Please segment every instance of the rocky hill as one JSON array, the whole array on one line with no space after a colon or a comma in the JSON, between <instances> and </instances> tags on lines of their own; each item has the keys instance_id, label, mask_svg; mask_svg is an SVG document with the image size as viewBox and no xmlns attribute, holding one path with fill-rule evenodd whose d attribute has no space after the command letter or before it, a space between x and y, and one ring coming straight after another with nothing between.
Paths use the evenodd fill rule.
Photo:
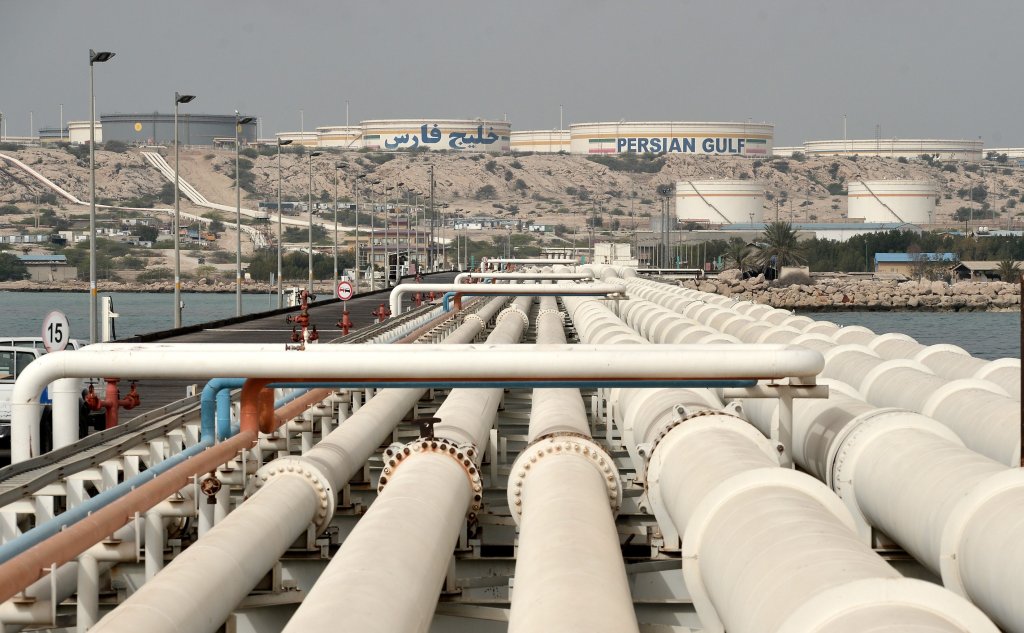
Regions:
<instances>
[{"instance_id":1,"label":"rocky hill","mask_svg":"<svg viewBox=\"0 0 1024 633\"><path fill-rule=\"evenodd\" d=\"M449 204L448 212L528 219L541 223L582 224L584 214L601 213L607 222L619 216L622 228L629 228L629 213L635 213L642 228L645 216L659 211L658 187L686 179L737 178L764 180L769 190L765 216L802 221L839 221L846 213L845 186L851 179L926 178L937 182L942 192L936 220L948 224L959 207L972 206L980 214L991 207L994 226L1006 226L1017 213L1024 189L1024 170L1012 164L932 163L875 157L754 160L738 158L679 155L644 158L604 158L605 165L583 156L555 155L508 155L491 157L480 154L326 152L312 160L314 198L328 200L334 197L336 172L341 199L380 198L382 187L402 183L422 194L429 192L429 167L434 167L437 202ZM135 149L124 152L97 151L97 196L115 201L156 199L166 184L156 170L148 166ZM212 201L233 205L234 153L229 150L191 149L181 151L182 175ZM9 152L83 199L88 193L88 157L81 149L34 148ZM243 178L251 179L243 193L246 206L276 199L278 173L276 156L250 153L243 161ZM6 163L0 163L0 203L35 204L46 190ZM282 187L284 200L305 200L309 190L309 155L289 152L282 155ZM968 198L972 189L976 195L972 204ZM335 172L336 162L345 165Z\"/></svg>"}]
</instances>

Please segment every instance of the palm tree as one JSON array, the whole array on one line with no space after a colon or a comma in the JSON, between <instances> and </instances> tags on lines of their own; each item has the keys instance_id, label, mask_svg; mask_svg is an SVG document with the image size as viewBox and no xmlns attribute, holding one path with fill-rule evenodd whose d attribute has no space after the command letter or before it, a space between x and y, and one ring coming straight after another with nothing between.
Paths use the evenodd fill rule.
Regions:
<instances>
[{"instance_id":1,"label":"palm tree","mask_svg":"<svg viewBox=\"0 0 1024 633\"><path fill-rule=\"evenodd\" d=\"M1004 259L999 261L998 267L996 271L999 276L1001 281L1014 283L1020 281L1021 273L1019 266L1013 259Z\"/></svg>"},{"instance_id":2,"label":"palm tree","mask_svg":"<svg viewBox=\"0 0 1024 633\"><path fill-rule=\"evenodd\" d=\"M797 234L791 223L783 221L777 221L766 224L760 239L762 243L757 254L757 260L759 264L767 266L773 264L777 269L786 266L797 266L802 265L806 262L803 252L803 246L797 241Z\"/></svg>"},{"instance_id":3,"label":"palm tree","mask_svg":"<svg viewBox=\"0 0 1024 633\"><path fill-rule=\"evenodd\" d=\"M742 272L748 268L752 263L753 257L753 249L747 245L745 241L737 237L733 237L728 243L724 255L728 268L737 268Z\"/></svg>"}]
</instances>

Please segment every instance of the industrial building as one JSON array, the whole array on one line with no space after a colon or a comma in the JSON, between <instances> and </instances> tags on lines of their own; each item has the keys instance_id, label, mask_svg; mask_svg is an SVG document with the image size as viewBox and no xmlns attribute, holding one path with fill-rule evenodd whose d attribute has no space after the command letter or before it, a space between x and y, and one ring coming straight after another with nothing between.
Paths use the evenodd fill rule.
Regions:
<instances>
[{"instance_id":1,"label":"industrial building","mask_svg":"<svg viewBox=\"0 0 1024 633\"><path fill-rule=\"evenodd\" d=\"M174 115L159 113L102 114L100 118L103 129L105 141L119 141L133 145L165 145L174 143ZM235 138L236 115L232 114L227 115L180 113L178 119L178 139L183 145L202 146L214 146L216 139ZM239 137L243 144L255 143L257 136L257 127L255 118L242 114L242 118L250 117L252 121L241 126Z\"/></svg>"},{"instance_id":2,"label":"industrial building","mask_svg":"<svg viewBox=\"0 0 1024 633\"><path fill-rule=\"evenodd\" d=\"M718 224L757 223L763 220L763 208L765 197L765 183L756 181L732 179L720 180L690 180L676 182L675 197L676 218L681 222L695 222L709 224Z\"/></svg>"},{"instance_id":3,"label":"industrial building","mask_svg":"<svg viewBox=\"0 0 1024 633\"><path fill-rule=\"evenodd\" d=\"M848 183L848 218L861 220L868 223L881 222L893 222L917 224L933 224L935 210L939 195L938 184L929 180L898 180L853 180Z\"/></svg>"}]
</instances>

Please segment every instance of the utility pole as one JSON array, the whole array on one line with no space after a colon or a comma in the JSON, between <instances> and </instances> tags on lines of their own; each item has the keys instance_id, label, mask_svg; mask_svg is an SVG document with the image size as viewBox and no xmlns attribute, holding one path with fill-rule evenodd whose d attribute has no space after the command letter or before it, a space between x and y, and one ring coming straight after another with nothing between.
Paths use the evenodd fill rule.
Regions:
<instances>
[{"instance_id":1,"label":"utility pole","mask_svg":"<svg viewBox=\"0 0 1024 633\"><path fill-rule=\"evenodd\" d=\"M435 187L434 166L432 163L429 168L430 176L430 189L429 193L430 199L430 226L428 250L427 259L428 257L428 269L434 271L434 256L435 234L435 227L437 222L435 212Z\"/></svg>"}]
</instances>

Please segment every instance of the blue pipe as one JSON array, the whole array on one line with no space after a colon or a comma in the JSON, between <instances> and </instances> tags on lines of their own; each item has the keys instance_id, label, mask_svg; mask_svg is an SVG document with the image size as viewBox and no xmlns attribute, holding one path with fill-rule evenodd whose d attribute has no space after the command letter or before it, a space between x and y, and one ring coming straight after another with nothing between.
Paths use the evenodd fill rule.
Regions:
<instances>
[{"instance_id":1,"label":"blue pipe","mask_svg":"<svg viewBox=\"0 0 1024 633\"><path fill-rule=\"evenodd\" d=\"M209 380L201 393L201 441L113 487L108 489L50 520L40 524L10 541L0 546L0 565L55 535L67 527L81 520L213 445L215 426L219 439L225 439L236 434L238 429L230 425L230 390L242 387L246 379L238 378L217 378ZM296 389L293 393L275 401L275 408L279 408L306 393L309 389ZM305 385L287 384L281 388L295 388Z\"/></svg>"},{"instance_id":2,"label":"blue pipe","mask_svg":"<svg viewBox=\"0 0 1024 633\"><path fill-rule=\"evenodd\" d=\"M450 299L456 294L453 290L445 293L442 298L442 306L444 312L450 312Z\"/></svg>"},{"instance_id":3,"label":"blue pipe","mask_svg":"<svg viewBox=\"0 0 1024 633\"><path fill-rule=\"evenodd\" d=\"M128 493L213 445L212 432L200 442L132 477L115 486L104 491L73 508L43 523L0 546L0 563L4 563L25 551L57 534L65 528L85 518Z\"/></svg>"},{"instance_id":4,"label":"blue pipe","mask_svg":"<svg viewBox=\"0 0 1024 633\"><path fill-rule=\"evenodd\" d=\"M244 384L245 378L215 378L208 381L202 391L200 402L201 406L201 438L213 438L215 429L220 440L231 436L229 424L230 416L227 412L229 410L231 389L240 389ZM226 394L228 407L222 409L221 405L223 401L220 395L221 391Z\"/></svg>"}]
</instances>

